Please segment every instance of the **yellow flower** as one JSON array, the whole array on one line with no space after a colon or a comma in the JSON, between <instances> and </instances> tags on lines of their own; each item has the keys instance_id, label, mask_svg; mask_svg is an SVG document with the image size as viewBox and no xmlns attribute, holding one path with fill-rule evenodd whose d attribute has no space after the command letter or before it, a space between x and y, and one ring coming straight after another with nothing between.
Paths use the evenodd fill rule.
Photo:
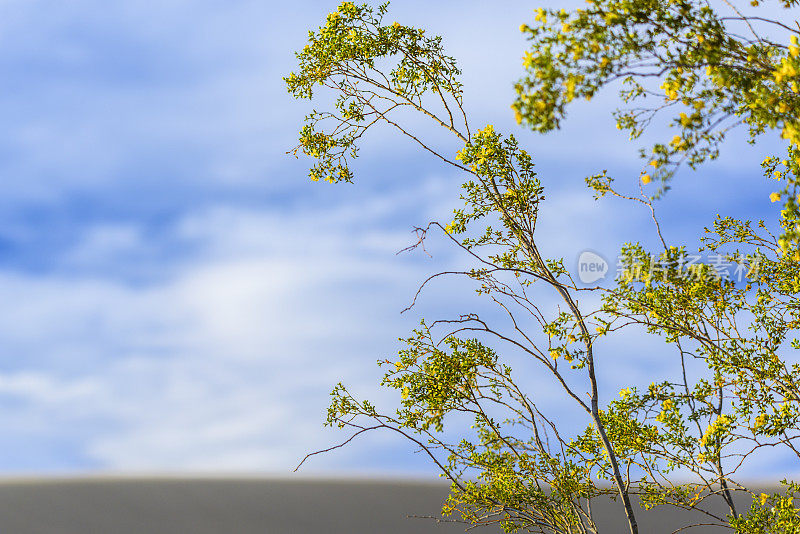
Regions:
<instances>
[{"instance_id":1,"label":"yellow flower","mask_svg":"<svg viewBox=\"0 0 800 534\"><path fill-rule=\"evenodd\" d=\"M788 124L785 124L781 134L783 138L788 139L794 144L798 144L800 141L800 129L797 124L786 123Z\"/></svg>"},{"instance_id":2,"label":"yellow flower","mask_svg":"<svg viewBox=\"0 0 800 534\"><path fill-rule=\"evenodd\" d=\"M534 63L534 55L527 51L524 53L523 60L523 67L528 68L529 68L533 67Z\"/></svg>"},{"instance_id":3,"label":"yellow flower","mask_svg":"<svg viewBox=\"0 0 800 534\"><path fill-rule=\"evenodd\" d=\"M666 83L661 86L665 91L665 95L667 100L674 100L678 98L678 91L672 87L669 83Z\"/></svg>"},{"instance_id":4,"label":"yellow flower","mask_svg":"<svg viewBox=\"0 0 800 534\"><path fill-rule=\"evenodd\" d=\"M648 184L651 180L651 178L649 174L643 174L641 177L641 182L644 184Z\"/></svg>"},{"instance_id":5,"label":"yellow flower","mask_svg":"<svg viewBox=\"0 0 800 534\"><path fill-rule=\"evenodd\" d=\"M631 390L630 388L626 388L620 391L620 397L625 398L626 398L631 394Z\"/></svg>"},{"instance_id":6,"label":"yellow flower","mask_svg":"<svg viewBox=\"0 0 800 534\"><path fill-rule=\"evenodd\" d=\"M776 202L780 200L781 196L779 193L775 192L774 192L770 194L770 199L772 203Z\"/></svg>"},{"instance_id":7,"label":"yellow flower","mask_svg":"<svg viewBox=\"0 0 800 534\"><path fill-rule=\"evenodd\" d=\"M402 26L397 22L395 21L392 25L393 28L398 28Z\"/></svg>"},{"instance_id":8,"label":"yellow flower","mask_svg":"<svg viewBox=\"0 0 800 534\"><path fill-rule=\"evenodd\" d=\"M760 414L762 415L757 416L755 420L754 428L757 429L764 425L765 424L767 420L767 416L764 414Z\"/></svg>"},{"instance_id":9,"label":"yellow flower","mask_svg":"<svg viewBox=\"0 0 800 534\"><path fill-rule=\"evenodd\" d=\"M760 496L760 502L762 506L764 505L769 498L769 495L765 493L761 493Z\"/></svg>"},{"instance_id":10,"label":"yellow flower","mask_svg":"<svg viewBox=\"0 0 800 534\"><path fill-rule=\"evenodd\" d=\"M404 389L403 387L401 394L401 398L405 400L406 399L409 397L410 392L409 388L405 387Z\"/></svg>"},{"instance_id":11,"label":"yellow flower","mask_svg":"<svg viewBox=\"0 0 800 534\"><path fill-rule=\"evenodd\" d=\"M797 75L798 72L794 64L786 56L781 62L780 68L776 69L773 75L774 78L777 83L781 83L786 78L791 78Z\"/></svg>"}]
</instances>

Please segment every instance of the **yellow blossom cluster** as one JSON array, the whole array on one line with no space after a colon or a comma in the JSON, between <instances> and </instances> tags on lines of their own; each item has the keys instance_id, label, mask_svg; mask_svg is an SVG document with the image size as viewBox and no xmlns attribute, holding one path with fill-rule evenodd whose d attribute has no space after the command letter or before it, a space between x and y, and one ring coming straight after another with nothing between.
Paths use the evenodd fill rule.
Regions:
<instances>
[{"instance_id":1,"label":"yellow blossom cluster","mask_svg":"<svg viewBox=\"0 0 800 534\"><path fill-rule=\"evenodd\" d=\"M703 436L701 437L700 442L701 446L706 446L710 439L722 432L731 425L732 419L727 415L723 414L718 416L712 424L708 426Z\"/></svg>"},{"instance_id":2,"label":"yellow blossom cluster","mask_svg":"<svg viewBox=\"0 0 800 534\"><path fill-rule=\"evenodd\" d=\"M760 415L755 418L754 428L756 430L765 425L768 419L768 416L764 414Z\"/></svg>"}]
</instances>

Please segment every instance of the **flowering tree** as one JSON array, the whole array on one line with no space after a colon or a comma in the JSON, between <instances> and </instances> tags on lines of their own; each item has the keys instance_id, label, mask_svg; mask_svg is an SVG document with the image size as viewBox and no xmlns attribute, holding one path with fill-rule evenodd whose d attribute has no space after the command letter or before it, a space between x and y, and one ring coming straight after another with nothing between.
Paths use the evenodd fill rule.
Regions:
<instances>
[{"instance_id":1,"label":"flowering tree","mask_svg":"<svg viewBox=\"0 0 800 534\"><path fill-rule=\"evenodd\" d=\"M774 225L719 216L703 239L705 248L741 265L748 277L740 284L724 277L709 263L686 264L686 247L663 240L656 252L633 242L621 250L625 268L612 287L580 287L560 259L548 258L537 242L535 221L545 196L530 154L491 125L475 129L466 116L457 62L445 53L440 37L426 35L424 30L385 20L388 8L342 2L297 55L299 69L284 79L294 97L311 99L317 89L336 95L332 109L308 114L295 151L317 159L309 174L313 180L350 181L359 140L376 124L388 125L446 164L464 173L463 203L447 226L434 222L418 230L420 245L431 232L441 232L476 262L462 272L509 321L501 326L476 313L421 323L394 360L379 361L386 369L382 384L399 392L399 408L389 412L354 396L341 383L334 388L327 423L359 434L382 429L398 433L424 451L453 485L443 511L469 524L499 523L505 530L551 533L602 532L590 505L600 497L619 499L631 534L638 533L637 508L661 506L695 510L704 515L702 523L725 526L742 533L800 533L796 484L786 480L780 493L755 494L736 475L762 449L784 448L800 459L800 365L791 362L800 342L792 336L800 325L800 251L800 210L796 199L800 160L800 65L797 23L758 15L745 15L731 4L725 14L698 0L589 0L587 8L573 12L539 9L531 23L520 26L531 42L513 108L519 123L542 133L559 127L571 100L591 97L607 85L622 85L616 123L635 139L662 115L677 132L672 140L641 151L640 197L622 194L605 171L586 180L597 196L614 195L647 208L661 237L653 205L683 164L693 168L717 156L730 128L746 125L751 139L777 128L788 142L787 155L766 157L762 165L767 176L780 180L783 189L771 197L785 204ZM660 337L678 364L679 374L643 389L632 386L612 395L599 390L596 374L604 339L637 327ZM520 384L511 367L510 352L536 362L562 390L565 400L586 416L586 431L571 436L539 406L541 400ZM406 125L410 112L426 117L464 147L452 155ZM579 291L599 296L601 304L594 310L577 305ZM747 511L736 507L736 491L754 497ZM459 414L468 416L473 425L448 433L444 429L463 421ZM556 312L540 304L548 294L562 302ZM697 376L686 370L689 359L706 369ZM710 506L716 499L726 503L726 515ZM784 0L784 14L795 2Z\"/></svg>"}]
</instances>

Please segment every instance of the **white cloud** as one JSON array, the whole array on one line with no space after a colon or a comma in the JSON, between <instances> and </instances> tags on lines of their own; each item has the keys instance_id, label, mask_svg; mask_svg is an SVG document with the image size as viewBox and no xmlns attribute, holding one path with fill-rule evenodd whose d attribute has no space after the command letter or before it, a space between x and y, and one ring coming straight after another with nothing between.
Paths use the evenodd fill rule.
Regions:
<instances>
[{"instance_id":1,"label":"white cloud","mask_svg":"<svg viewBox=\"0 0 800 534\"><path fill-rule=\"evenodd\" d=\"M394 204L386 196L335 208L309 208L283 212L257 212L222 206L185 216L158 238L164 243L194 243L198 253L190 259L179 256L156 283L130 284L106 275L0 273L0 336L4 350L21 356L0 372L0 399L23 406L14 416L16 433L46 432L58 440L66 421L79 421L88 434L80 437L84 455L107 469L193 470L245 469L285 471L317 444L329 389L342 378L373 391L378 373L374 360L395 350L395 339L406 331L398 312L408 301L409 292L427 271L411 257L396 257L394 252L411 241L411 233L394 230L384 222L404 201ZM149 245L135 227L110 225L91 228L80 243L60 260L69 265L90 264Z\"/></svg>"}]
</instances>

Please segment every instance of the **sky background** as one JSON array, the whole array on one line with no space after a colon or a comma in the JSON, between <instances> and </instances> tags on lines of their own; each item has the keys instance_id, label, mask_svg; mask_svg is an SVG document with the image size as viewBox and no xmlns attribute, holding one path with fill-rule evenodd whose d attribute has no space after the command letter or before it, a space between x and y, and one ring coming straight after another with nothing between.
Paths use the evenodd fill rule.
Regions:
<instances>
[{"instance_id":1,"label":"sky background","mask_svg":"<svg viewBox=\"0 0 800 534\"><path fill-rule=\"evenodd\" d=\"M433 287L414 310L401 315L422 279L433 273L463 264L463 258L441 241L432 241L429 253L395 254L415 240L411 228L431 220L447 222L458 201L460 177L389 132L379 130L365 142L354 185L313 184L306 177L308 162L287 156L310 103L292 101L280 79L294 67L293 53L336 3L227 0L98 1L0 0L0 430L0 474L103 472L219 472L288 474L306 452L332 445L341 435L322 427L330 389L341 379L360 394L391 406L398 399L375 387L381 374L374 361L392 356L418 320L474 305L463 285L448 281ZM498 131L514 133L533 155L547 194L539 229L542 250L571 264L588 248L613 259L623 240L655 241L648 214L612 200L594 202L582 179L605 168L632 189L641 166L635 145L613 127L614 93L575 106L562 131L542 137L516 127L510 108L525 46L518 25L531 21L534 4L507 1L501 10L482 2L394 2L388 17L439 34L464 71L465 97L472 125L494 124ZM781 147L777 134L769 134L754 148L734 136L720 160L695 173L684 173L659 207L669 241L692 243L717 212L752 218L775 216L767 196L775 187L762 178L758 162ZM333 454L317 457L302 470L305 475L353 474L426 475L434 472L424 459L391 435L373 435ZM645 351L634 335L623 345L609 347L600 378L613 395L618 380L646 383L667 368L656 350ZM785 474L786 464L773 457L754 467L758 475ZM524 378L547 401L547 386L533 371Z\"/></svg>"}]
</instances>

